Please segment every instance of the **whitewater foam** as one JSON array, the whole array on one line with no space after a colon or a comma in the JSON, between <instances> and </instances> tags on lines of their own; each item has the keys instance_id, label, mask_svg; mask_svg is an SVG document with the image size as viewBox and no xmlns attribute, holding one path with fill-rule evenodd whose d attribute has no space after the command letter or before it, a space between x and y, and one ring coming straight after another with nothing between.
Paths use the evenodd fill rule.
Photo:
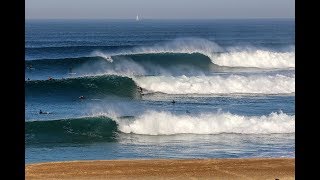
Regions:
<instances>
[{"instance_id":1,"label":"whitewater foam","mask_svg":"<svg viewBox=\"0 0 320 180\"><path fill-rule=\"evenodd\" d=\"M256 75L246 76L235 75L225 76L191 76L193 77L181 76L176 77L170 76L163 76L141 77L133 77L133 79L136 83L139 86L150 91L163 93L170 94L233 94L231 93L240 94L244 93L251 94L289 94L295 92L295 77L286 76L277 74L278 75L260 76Z\"/></svg>"},{"instance_id":2,"label":"whitewater foam","mask_svg":"<svg viewBox=\"0 0 320 180\"><path fill-rule=\"evenodd\" d=\"M213 62L221 66L236 67L245 67L268 68L294 68L295 66L295 54L292 52L274 52L263 50L245 50L243 51L239 51L224 53L222 53L218 55L211 55L210 59L213 59Z\"/></svg>"},{"instance_id":3,"label":"whitewater foam","mask_svg":"<svg viewBox=\"0 0 320 180\"><path fill-rule=\"evenodd\" d=\"M149 111L137 117L132 121L132 120L117 119L118 129L124 133L131 133L149 135L167 135L187 133L194 134L211 134L230 133L253 134L289 133L295 133L295 115L288 115L282 112L276 113L272 113L266 116L244 116L228 113L223 113L219 112L217 113L201 114L196 116L188 115L175 115L169 112L163 112Z\"/></svg>"},{"instance_id":4,"label":"whitewater foam","mask_svg":"<svg viewBox=\"0 0 320 180\"><path fill-rule=\"evenodd\" d=\"M101 57L111 62L110 59L111 56L125 55L142 54L172 53L184 53L188 54L199 53L205 55L211 59L212 63L220 66L237 67L250 67L271 69L276 68L295 68L295 56L294 49L287 52L276 52L269 50L256 49L255 47L250 48L246 47L246 48L237 47L226 50L214 42L205 39L197 38L179 38L172 41L164 43L160 43L152 46L146 47L138 47L128 50L105 54L105 53L98 51L93 52L92 55Z\"/></svg>"}]
</instances>

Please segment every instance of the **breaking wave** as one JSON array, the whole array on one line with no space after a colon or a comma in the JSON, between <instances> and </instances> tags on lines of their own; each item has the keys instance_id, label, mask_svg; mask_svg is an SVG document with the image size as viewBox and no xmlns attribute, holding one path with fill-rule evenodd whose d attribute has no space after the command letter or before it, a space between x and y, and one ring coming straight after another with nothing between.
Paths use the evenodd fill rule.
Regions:
<instances>
[{"instance_id":1,"label":"breaking wave","mask_svg":"<svg viewBox=\"0 0 320 180\"><path fill-rule=\"evenodd\" d=\"M185 76L173 77L164 76L144 77L134 78L137 85L143 88L153 92L159 92L169 94L235 94L243 94L241 93L250 94L286 94L295 92L295 76L291 77L277 74L272 76L257 76L259 75L249 76L232 75L226 76L199 76L189 77Z\"/></svg>"},{"instance_id":2,"label":"breaking wave","mask_svg":"<svg viewBox=\"0 0 320 180\"><path fill-rule=\"evenodd\" d=\"M121 120L117 120L120 132L150 135L167 135L187 133L196 134L209 134L230 133L253 134L287 133L295 133L295 116L286 114L281 112L279 113L272 113L266 116L244 116L228 113L221 113L201 114L196 116L190 115L175 115L168 112L159 112L151 111L133 119L135 121Z\"/></svg>"},{"instance_id":3,"label":"breaking wave","mask_svg":"<svg viewBox=\"0 0 320 180\"><path fill-rule=\"evenodd\" d=\"M295 133L295 115L288 115L282 112L259 116L245 116L222 112L201 114L176 115L169 112L164 112L148 111L139 116L121 117L98 116L56 120L40 121L25 121L26 140L26 144L57 143L89 143L103 141L107 141L112 142L117 141L117 137L118 133L129 133L147 135L156 135L193 134L216 134L227 133L250 134L254 134Z\"/></svg>"}]
</instances>

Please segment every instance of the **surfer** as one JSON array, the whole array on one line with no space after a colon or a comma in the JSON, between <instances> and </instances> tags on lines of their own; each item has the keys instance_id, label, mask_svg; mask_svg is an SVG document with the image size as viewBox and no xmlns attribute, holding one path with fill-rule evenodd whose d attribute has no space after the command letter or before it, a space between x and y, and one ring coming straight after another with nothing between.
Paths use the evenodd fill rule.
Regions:
<instances>
[{"instance_id":1,"label":"surfer","mask_svg":"<svg viewBox=\"0 0 320 180\"><path fill-rule=\"evenodd\" d=\"M112 62L113 61L111 57L109 55L106 59L110 62Z\"/></svg>"},{"instance_id":2,"label":"surfer","mask_svg":"<svg viewBox=\"0 0 320 180\"><path fill-rule=\"evenodd\" d=\"M84 96L80 96L79 99L85 99L85 97Z\"/></svg>"},{"instance_id":3,"label":"surfer","mask_svg":"<svg viewBox=\"0 0 320 180\"><path fill-rule=\"evenodd\" d=\"M30 78L27 78L28 81L30 81Z\"/></svg>"},{"instance_id":4,"label":"surfer","mask_svg":"<svg viewBox=\"0 0 320 180\"><path fill-rule=\"evenodd\" d=\"M48 80L53 80L53 78L51 77L49 77Z\"/></svg>"},{"instance_id":5,"label":"surfer","mask_svg":"<svg viewBox=\"0 0 320 180\"><path fill-rule=\"evenodd\" d=\"M175 101L173 99L171 103L174 104L175 104Z\"/></svg>"},{"instance_id":6,"label":"surfer","mask_svg":"<svg viewBox=\"0 0 320 180\"><path fill-rule=\"evenodd\" d=\"M145 95L143 93L143 89L141 87L137 87L138 91L142 97L142 95Z\"/></svg>"},{"instance_id":7,"label":"surfer","mask_svg":"<svg viewBox=\"0 0 320 180\"><path fill-rule=\"evenodd\" d=\"M71 75L75 75L77 73L73 72L73 67L69 67L68 74Z\"/></svg>"},{"instance_id":8,"label":"surfer","mask_svg":"<svg viewBox=\"0 0 320 180\"><path fill-rule=\"evenodd\" d=\"M187 110L186 109L186 113L190 114L189 113L191 112Z\"/></svg>"},{"instance_id":9,"label":"surfer","mask_svg":"<svg viewBox=\"0 0 320 180\"><path fill-rule=\"evenodd\" d=\"M40 109L39 114L52 114L49 112L44 112L41 110Z\"/></svg>"}]
</instances>

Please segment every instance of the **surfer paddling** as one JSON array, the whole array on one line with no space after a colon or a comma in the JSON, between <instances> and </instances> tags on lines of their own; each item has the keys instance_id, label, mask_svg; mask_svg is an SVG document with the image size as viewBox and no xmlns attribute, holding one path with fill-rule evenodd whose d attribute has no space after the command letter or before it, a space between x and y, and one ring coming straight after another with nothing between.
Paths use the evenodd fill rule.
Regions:
<instances>
[{"instance_id":1,"label":"surfer paddling","mask_svg":"<svg viewBox=\"0 0 320 180\"><path fill-rule=\"evenodd\" d=\"M49 112L44 112L41 110L40 109L39 114L49 114Z\"/></svg>"},{"instance_id":2,"label":"surfer paddling","mask_svg":"<svg viewBox=\"0 0 320 180\"><path fill-rule=\"evenodd\" d=\"M34 69L32 65L30 64L31 65L27 66L27 69L31 69L30 70Z\"/></svg>"}]
</instances>

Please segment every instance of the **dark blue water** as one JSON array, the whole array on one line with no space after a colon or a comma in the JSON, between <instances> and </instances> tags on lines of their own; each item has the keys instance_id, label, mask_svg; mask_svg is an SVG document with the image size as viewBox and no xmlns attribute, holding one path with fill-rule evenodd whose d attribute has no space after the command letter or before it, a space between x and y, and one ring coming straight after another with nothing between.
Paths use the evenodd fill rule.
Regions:
<instances>
[{"instance_id":1,"label":"dark blue water","mask_svg":"<svg viewBox=\"0 0 320 180\"><path fill-rule=\"evenodd\" d=\"M120 20L26 20L26 73L25 89L26 93L26 163L36 162L93 159L158 158L217 158L250 157L294 157L295 95L295 38L294 20L287 19L267 20L144 20L140 21ZM39 115L40 110L45 113Z\"/></svg>"}]
</instances>

